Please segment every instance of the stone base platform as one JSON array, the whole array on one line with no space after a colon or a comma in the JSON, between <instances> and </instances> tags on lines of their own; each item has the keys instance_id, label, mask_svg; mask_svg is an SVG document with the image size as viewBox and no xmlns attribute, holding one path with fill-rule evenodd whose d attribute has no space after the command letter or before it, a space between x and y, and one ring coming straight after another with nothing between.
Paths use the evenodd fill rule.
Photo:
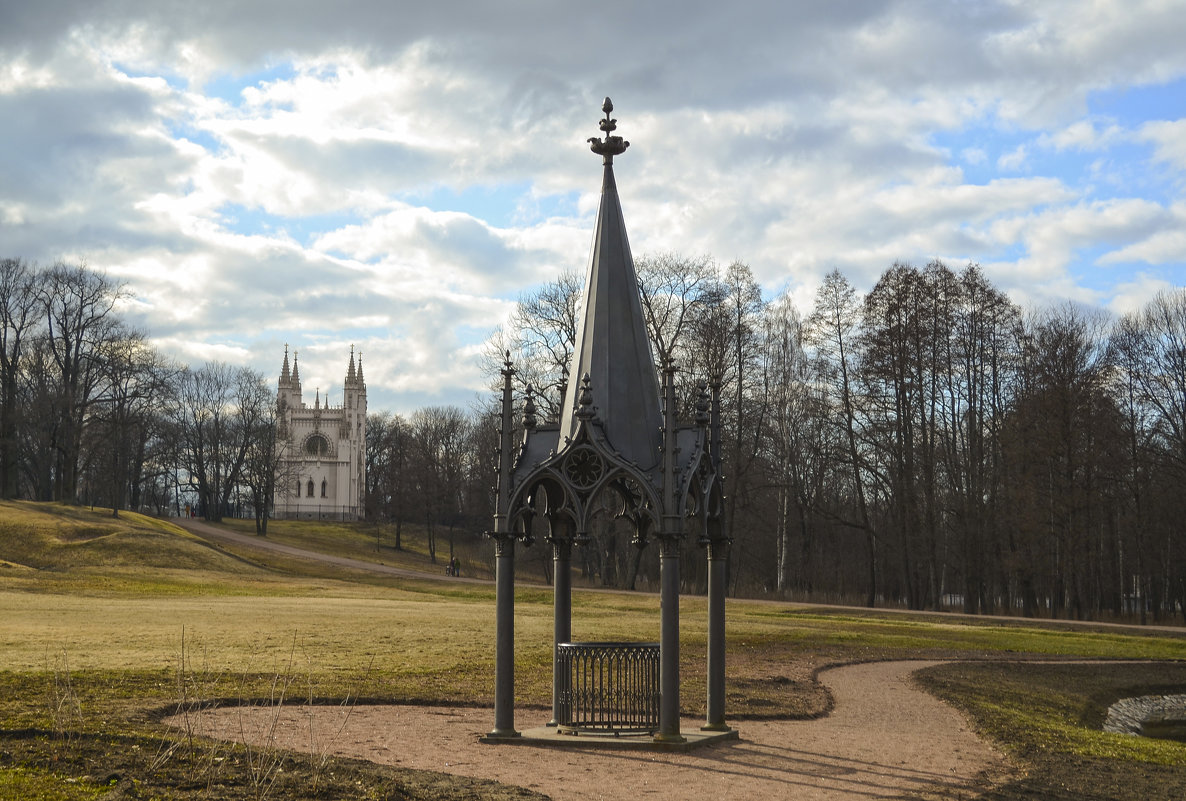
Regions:
<instances>
[{"instance_id":1,"label":"stone base platform","mask_svg":"<svg viewBox=\"0 0 1186 801\"><path fill-rule=\"evenodd\" d=\"M727 741L740 740L739 733L735 728L723 731L681 730L682 742L659 740L648 734L613 735L609 734L561 734L555 726L543 726L524 730L517 736L484 735L479 739L482 743L537 746L563 748L590 748L612 750L631 750L684 752Z\"/></svg>"}]
</instances>

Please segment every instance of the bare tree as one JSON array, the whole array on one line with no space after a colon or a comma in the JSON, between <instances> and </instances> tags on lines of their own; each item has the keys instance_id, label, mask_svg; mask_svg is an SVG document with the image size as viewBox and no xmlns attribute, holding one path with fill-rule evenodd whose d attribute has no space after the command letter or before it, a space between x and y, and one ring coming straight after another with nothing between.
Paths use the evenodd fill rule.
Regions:
<instances>
[{"instance_id":1,"label":"bare tree","mask_svg":"<svg viewBox=\"0 0 1186 801\"><path fill-rule=\"evenodd\" d=\"M142 333L133 331L116 331L104 347L101 385L92 407L104 458L100 458L95 473L103 477L108 489L113 516L117 517L139 485L148 441L153 432L154 417L168 391L175 369L145 341ZM138 499L133 498L132 505L134 509Z\"/></svg>"},{"instance_id":2,"label":"bare tree","mask_svg":"<svg viewBox=\"0 0 1186 801\"><path fill-rule=\"evenodd\" d=\"M1002 446L1006 467L1006 506L1024 612L1031 616L1046 606L1055 617L1068 611L1080 618L1092 615L1100 596L1092 574L1098 563L1101 536L1107 537L1109 506L1118 483L1109 475L1126 450L1122 429L1122 416L1106 386L1110 370L1106 348L1108 325L1107 316L1068 303L1032 316L1023 335L1023 360L1016 400L1004 429Z\"/></svg>"},{"instance_id":3,"label":"bare tree","mask_svg":"<svg viewBox=\"0 0 1186 801\"><path fill-rule=\"evenodd\" d=\"M367 517L372 520L393 523L395 528L395 550L402 550L402 530L409 511L413 507L411 494L412 482L413 431L409 423L401 416L385 412L368 414L366 434L366 474L367 478L366 509Z\"/></svg>"},{"instance_id":4,"label":"bare tree","mask_svg":"<svg viewBox=\"0 0 1186 801\"><path fill-rule=\"evenodd\" d=\"M714 286L717 276L717 265L707 255L693 258L674 253L661 253L641 257L635 263L641 303L656 364L676 359L697 313L706 301L706 292Z\"/></svg>"},{"instance_id":5,"label":"bare tree","mask_svg":"<svg viewBox=\"0 0 1186 801\"><path fill-rule=\"evenodd\" d=\"M45 319L45 340L55 396L53 410L59 420L51 442L55 451L53 498L72 501L76 495L84 428L102 378L102 362L105 344L113 337L120 335L119 320L113 309L123 289L101 274L90 270L83 264L74 266L58 263L38 276L37 298Z\"/></svg>"},{"instance_id":6,"label":"bare tree","mask_svg":"<svg viewBox=\"0 0 1186 801\"><path fill-rule=\"evenodd\" d=\"M865 462L858 444L858 421L854 396L854 341L860 321L860 309L854 288L838 270L834 270L825 277L817 295L814 308L808 322L808 337L814 346L819 363L821 375L829 387L835 411L830 417L839 428L843 444L843 452L855 506L855 516L839 506L832 512L846 524L865 532L868 578L866 592L866 605L874 607L879 589L878 562L878 538L870 517L865 474Z\"/></svg>"},{"instance_id":7,"label":"bare tree","mask_svg":"<svg viewBox=\"0 0 1186 801\"><path fill-rule=\"evenodd\" d=\"M188 369L178 374L172 413L180 443L179 454L186 482L198 494L200 511L207 520L219 522L228 508L234 487L239 483L260 411L251 404L252 385L262 379L247 368L235 368L220 362L211 362L196 370Z\"/></svg>"},{"instance_id":8,"label":"bare tree","mask_svg":"<svg viewBox=\"0 0 1186 801\"><path fill-rule=\"evenodd\" d=\"M1186 482L1186 288L1160 293L1140 311L1121 318L1110 343L1117 369L1115 383L1125 419L1129 460L1124 482L1129 498L1133 532L1129 545L1129 563L1118 565L1125 584L1124 591L1137 603L1142 623L1150 610L1157 622L1176 607L1186 616L1186 540L1181 535L1180 521L1186 516L1186 502L1180 489Z\"/></svg>"},{"instance_id":9,"label":"bare tree","mask_svg":"<svg viewBox=\"0 0 1186 801\"><path fill-rule=\"evenodd\" d=\"M438 526L447 526L449 534L450 559L453 555L453 530L463 515L465 463L464 450L468 434L469 422L464 411L456 407L427 407L417 411L411 419L417 502L422 505L427 536L430 560L436 562Z\"/></svg>"},{"instance_id":10,"label":"bare tree","mask_svg":"<svg viewBox=\"0 0 1186 801\"><path fill-rule=\"evenodd\" d=\"M257 536L266 536L269 518L277 495L287 496L296 478L296 466L289 458L287 451L289 443L280 430L281 415L274 392L261 375L248 371L240 371L237 377L236 395L240 425L246 440L246 449L241 471L241 482L248 490Z\"/></svg>"},{"instance_id":11,"label":"bare tree","mask_svg":"<svg viewBox=\"0 0 1186 801\"><path fill-rule=\"evenodd\" d=\"M788 292L767 305L763 319L762 376L767 409L766 429L762 437L762 449L766 456L766 469L776 492L775 551L775 588L781 592L787 590L791 578L798 589L810 594L813 584L815 543L813 517L826 472L825 400L820 393L822 386L804 347L804 326ZM791 547L796 539L799 548Z\"/></svg>"},{"instance_id":12,"label":"bare tree","mask_svg":"<svg viewBox=\"0 0 1186 801\"><path fill-rule=\"evenodd\" d=\"M532 292L521 294L514 314L506 327L497 331L488 339L483 354L483 368L488 375L497 377L508 352L515 363L517 394L521 394L529 386L534 389L537 407L545 418L558 419L569 366L574 348L583 280L577 273L566 272Z\"/></svg>"},{"instance_id":13,"label":"bare tree","mask_svg":"<svg viewBox=\"0 0 1186 801\"><path fill-rule=\"evenodd\" d=\"M16 497L19 492L19 437L18 433L20 373L28 338L33 334L38 323L36 295L32 269L22 260L8 258L0 260L0 497L9 498Z\"/></svg>"}]
</instances>

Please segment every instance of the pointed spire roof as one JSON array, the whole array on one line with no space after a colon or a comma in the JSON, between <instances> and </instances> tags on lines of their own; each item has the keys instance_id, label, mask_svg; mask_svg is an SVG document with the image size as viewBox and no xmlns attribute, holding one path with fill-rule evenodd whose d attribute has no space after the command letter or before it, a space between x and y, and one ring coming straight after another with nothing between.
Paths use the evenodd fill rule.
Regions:
<instances>
[{"instance_id":1,"label":"pointed spire roof","mask_svg":"<svg viewBox=\"0 0 1186 801\"><path fill-rule=\"evenodd\" d=\"M294 350L292 374L291 380L294 386L299 387L300 381L298 362L298 352Z\"/></svg>"},{"instance_id":2,"label":"pointed spire roof","mask_svg":"<svg viewBox=\"0 0 1186 801\"><path fill-rule=\"evenodd\" d=\"M349 364L346 379L347 386L350 386L356 379L356 374L354 354L354 346L351 344Z\"/></svg>"},{"instance_id":3,"label":"pointed spire roof","mask_svg":"<svg viewBox=\"0 0 1186 801\"><path fill-rule=\"evenodd\" d=\"M284 355L282 369L280 377L280 384L285 385L289 382L291 378L288 355L288 345L286 342L284 349Z\"/></svg>"},{"instance_id":4,"label":"pointed spire roof","mask_svg":"<svg viewBox=\"0 0 1186 801\"><path fill-rule=\"evenodd\" d=\"M564 437L575 435L581 418L576 414L583 376L588 375L593 405L609 443L624 457L647 470L657 465L662 421L658 382L638 290L636 276L612 166L613 156L623 153L630 143L612 134L617 122L609 117L613 105L607 97L602 107L607 117L599 123L606 139L590 139L592 151L603 156L603 186L569 379L562 415L559 446L563 446Z\"/></svg>"},{"instance_id":5,"label":"pointed spire roof","mask_svg":"<svg viewBox=\"0 0 1186 801\"><path fill-rule=\"evenodd\" d=\"M356 375L356 379L359 385L365 389L365 384L363 372L362 355L361 351L359 351L358 358L358 362Z\"/></svg>"}]
</instances>

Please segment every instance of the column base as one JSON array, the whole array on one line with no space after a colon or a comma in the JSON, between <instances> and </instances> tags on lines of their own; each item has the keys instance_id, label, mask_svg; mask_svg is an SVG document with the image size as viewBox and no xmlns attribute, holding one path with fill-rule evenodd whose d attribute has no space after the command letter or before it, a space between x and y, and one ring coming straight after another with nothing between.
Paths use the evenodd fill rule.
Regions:
<instances>
[{"instance_id":1,"label":"column base","mask_svg":"<svg viewBox=\"0 0 1186 801\"><path fill-rule=\"evenodd\" d=\"M700 728L701 731L710 732L727 732L732 731L732 728L728 725L724 723L711 723L705 725Z\"/></svg>"},{"instance_id":2,"label":"column base","mask_svg":"<svg viewBox=\"0 0 1186 801\"><path fill-rule=\"evenodd\" d=\"M495 729L480 737L480 741L485 742L509 740L521 738L521 732L513 729Z\"/></svg>"},{"instance_id":3,"label":"column base","mask_svg":"<svg viewBox=\"0 0 1186 801\"><path fill-rule=\"evenodd\" d=\"M653 741L657 743L683 743L688 740L680 734L672 734L656 733L653 738Z\"/></svg>"}]
</instances>

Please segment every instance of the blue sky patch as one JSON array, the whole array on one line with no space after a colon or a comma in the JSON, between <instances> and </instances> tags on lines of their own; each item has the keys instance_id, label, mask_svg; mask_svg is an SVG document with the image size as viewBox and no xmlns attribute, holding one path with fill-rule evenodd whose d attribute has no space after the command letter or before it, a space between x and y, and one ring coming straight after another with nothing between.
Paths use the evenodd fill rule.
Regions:
<instances>
[{"instance_id":1,"label":"blue sky patch","mask_svg":"<svg viewBox=\"0 0 1186 801\"><path fill-rule=\"evenodd\" d=\"M1176 194L1173 174L1163 170L1149 170L1154 148L1151 144L1133 139L1135 125L1099 147L1055 146L1053 131L1045 137L1029 132L996 131L981 125L956 131L935 132L930 138L930 144L949 153L947 163L963 170L964 184L986 185L995 179L1021 177L1050 177L1094 200L1141 196L1167 205ZM1112 123L1097 120L1095 126L1100 133ZM1018 148L1025 148L1013 164L1009 157L1018 154Z\"/></svg>"},{"instance_id":2,"label":"blue sky patch","mask_svg":"<svg viewBox=\"0 0 1186 801\"><path fill-rule=\"evenodd\" d=\"M112 61L111 66L129 78L144 78L163 79L167 85L176 90L184 90L187 86L185 79L178 75L164 70L156 69L150 72L143 72L117 61Z\"/></svg>"},{"instance_id":3,"label":"blue sky patch","mask_svg":"<svg viewBox=\"0 0 1186 801\"><path fill-rule=\"evenodd\" d=\"M259 84L283 80L290 80L297 75L292 63L280 63L264 69L243 74L229 73L219 73L208 80L203 87L203 94L208 97L215 97L221 99L234 106L240 106L243 100L242 92L245 88L258 86Z\"/></svg>"},{"instance_id":4,"label":"blue sky patch","mask_svg":"<svg viewBox=\"0 0 1186 801\"><path fill-rule=\"evenodd\" d=\"M271 214L258 208L250 208L240 204L228 203L218 208L221 223L227 231L247 236L261 234L274 235L282 233L307 246L322 234L363 221L360 217L346 212L295 217Z\"/></svg>"},{"instance_id":5,"label":"blue sky patch","mask_svg":"<svg viewBox=\"0 0 1186 801\"><path fill-rule=\"evenodd\" d=\"M175 120L166 120L165 125L170 137L175 140L184 139L199 145L205 149L208 153L213 154L220 152L223 148L223 143L209 132L186 123Z\"/></svg>"},{"instance_id":6,"label":"blue sky patch","mask_svg":"<svg viewBox=\"0 0 1186 801\"><path fill-rule=\"evenodd\" d=\"M1147 121L1181 119L1186 112L1186 78L1167 83L1141 86L1137 85L1094 91L1088 95L1088 105L1091 116L1113 119L1127 127L1135 127Z\"/></svg>"}]
</instances>

